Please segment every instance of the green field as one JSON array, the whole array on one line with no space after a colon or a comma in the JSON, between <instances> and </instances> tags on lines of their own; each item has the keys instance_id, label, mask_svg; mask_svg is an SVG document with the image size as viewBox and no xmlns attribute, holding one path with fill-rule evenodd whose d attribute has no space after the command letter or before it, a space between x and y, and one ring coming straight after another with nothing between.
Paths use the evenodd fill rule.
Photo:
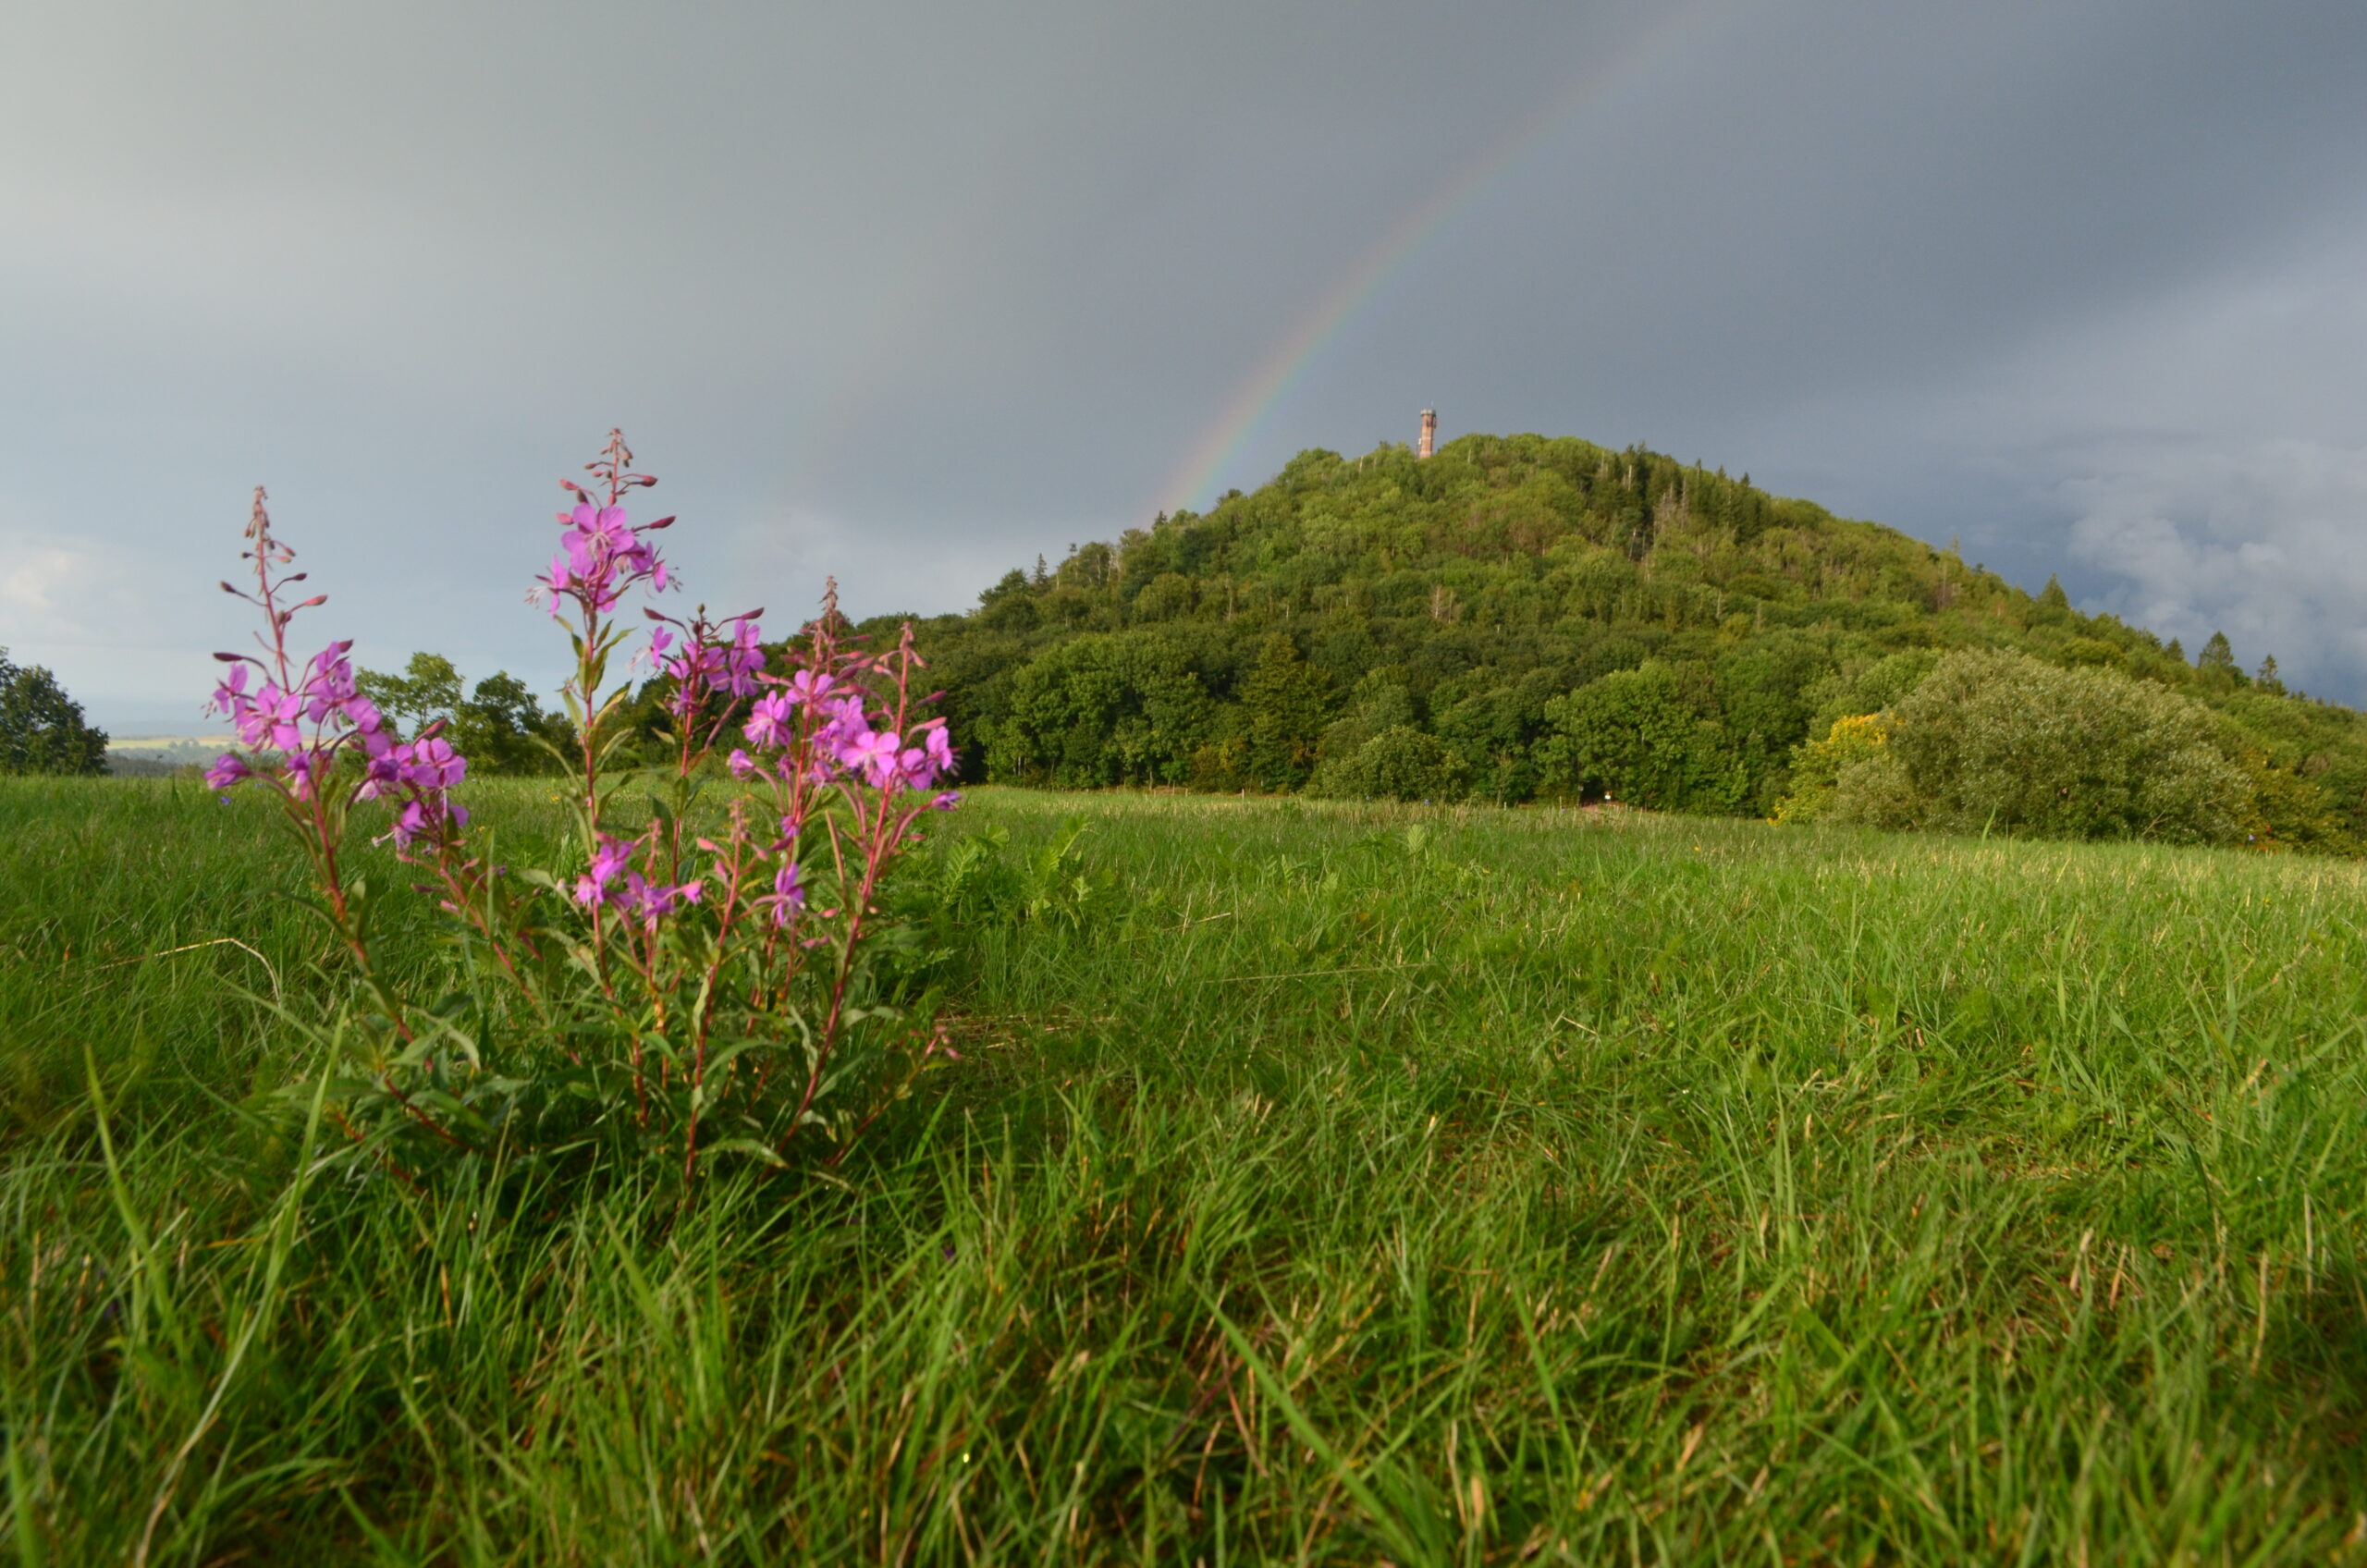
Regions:
<instances>
[{"instance_id":1,"label":"green field","mask_svg":"<svg viewBox=\"0 0 2367 1568\"><path fill-rule=\"evenodd\" d=\"M1907 838L1644 815L980 791L938 833L1007 828L1017 858L1085 817L1079 848L1102 889L1064 914L965 927L948 959L963 1053L848 1163L844 1188L793 1178L717 1181L687 1216L619 1175L561 1187L449 1177L426 1193L307 1170L276 1099L311 1048L268 1005L326 1017L344 979L295 905L301 866L262 804L169 780L0 780L0 1415L7 1437L0 1538L23 1564L276 1562L2223 1562L2367 1561L2367 1055L2366 869L2320 859ZM390 967L426 989L444 958L423 900L382 932ZM512 843L559 827L547 790L521 782L472 795Z\"/></svg>"}]
</instances>

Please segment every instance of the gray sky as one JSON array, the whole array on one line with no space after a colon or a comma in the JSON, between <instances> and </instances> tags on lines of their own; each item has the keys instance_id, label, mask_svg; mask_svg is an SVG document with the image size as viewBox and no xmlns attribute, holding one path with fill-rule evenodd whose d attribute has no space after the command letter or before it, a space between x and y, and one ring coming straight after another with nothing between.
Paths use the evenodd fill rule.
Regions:
<instances>
[{"instance_id":1,"label":"gray sky","mask_svg":"<svg viewBox=\"0 0 2367 1568\"><path fill-rule=\"evenodd\" d=\"M556 485L619 423L654 472L692 597L794 619L835 571L856 612L963 608L1000 571L1268 476L1295 449L1410 439L1418 409L1437 405L1445 433L1529 430L1650 445L1944 542L2033 587L2057 570L2076 598L2189 641L2224 626L2248 666L2267 651L2311 691L2367 699L2367 11L2344 4L1628 4L757 5L183 5L22 0L0 10L0 645L51 668L117 732L195 726L211 661L247 628L221 594L255 482L332 601L308 626L383 668L423 647L553 683L565 647L521 594L549 553Z\"/></svg>"}]
</instances>

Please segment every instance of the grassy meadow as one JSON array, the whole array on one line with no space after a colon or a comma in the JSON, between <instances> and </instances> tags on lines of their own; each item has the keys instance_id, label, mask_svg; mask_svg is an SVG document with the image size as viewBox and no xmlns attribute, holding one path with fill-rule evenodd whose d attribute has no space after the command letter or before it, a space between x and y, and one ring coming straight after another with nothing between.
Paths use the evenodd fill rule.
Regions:
<instances>
[{"instance_id":1,"label":"grassy meadow","mask_svg":"<svg viewBox=\"0 0 2367 1568\"><path fill-rule=\"evenodd\" d=\"M325 1017L346 981L299 907L300 864L262 803L166 779L0 780L0 1543L21 1564L933 1562L2310 1562L2367 1561L2366 870L2349 863L2212 851L1898 837L1635 815L979 790L937 834L1004 830L1018 861L1077 819L1092 894L1048 915L964 927L946 960L963 1051L842 1168L846 1184L731 1176L684 1214L619 1175L568 1187L460 1176L421 1193L316 1170L279 1098L309 1047L271 1005ZM477 785L470 801L512 846L559 830L546 787ZM379 932L390 966L428 991L447 960L423 900Z\"/></svg>"}]
</instances>

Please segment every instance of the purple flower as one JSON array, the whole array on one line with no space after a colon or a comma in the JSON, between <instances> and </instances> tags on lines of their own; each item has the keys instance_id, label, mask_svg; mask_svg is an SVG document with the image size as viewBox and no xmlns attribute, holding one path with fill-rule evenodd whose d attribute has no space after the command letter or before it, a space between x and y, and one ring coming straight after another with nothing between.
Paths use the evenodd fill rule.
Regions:
<instances>
[{"instance_id":1,"label":"purple flower","mask_svg":"<svg viewBox=\"0 0 2367 1568\"><path fill-rule=\"evenodd\" d=\"M654 930L659 920L683 903L694 903L702 900L704 883L693 881L673 887L649 882L639 872L625 873L624 888L614 898L617 904L641 916L644 930Z\"/></svg>"},{"instance_id":2,"label":"purple flower","mask_svg":"<svg viewBox=\"0 0 2367 1568\"><path fill-rule=\"evenodd\" d=\"M264 681L254 697L238 711L235 721L242 741L251 748L293 751L301 743L301 734L296 724L303 710L303 700L300 695L281 692L274 682Z\"/></svg>"},{"instance_id":3,"label":"purple flower","mask_svg":"<svg viewBox=\"0 0 2367 1568\"><path fill-rule=\"evenodd\" d=\"M347 699L342 705L344 716L362 738L368 753L374 757L389 751L395 742L386 730L382 713L365 697L356 694Z\"/></svg>"},{"instance_id":4,"label":"purple flower","mask_svg":"<svg viewBox=\"0 0 2367 1568\"><path fill-rule=\"evenodd\" d=\"M931 802L931 809L941 811L950 811L958 806L962 798L959 791L949 790L937 795Z\"/></svg>"},{"instance_id":5,"label":"purple flower","mask_svg":"<svg viewBox=\"0 0 2367 1568\"><path fill-rule=\"evenodd\" d=\"M423 790L443 790L460 783L465 776L467 762L441 735L393 747L392 753L405 783Z\"/></svg>"},{"instance_id":6,"label":"purple flower","mask_svg":"<svg viewBox=\"0 0 2367 1568\"><path fill-rule=\"evenodd\" d=\"M312 658L302 685L303 713L308 722L316 726L357 695L351 666L344 656L351 642L334 643Z\"/></svg>"},{"instance_id":7,"label":"purple flower","mask_svg":"<svg viewBox=\"0 0 2367 1568\"><path fill-rule=\"evenodd\" d=\"M805 906L805 895L802 884L801 866L793 860L785 860L775 876L773 895L758 901L769 907L773 925L786 927Z\"/></svg>"},{"instance_id":8,"label":"purple flower","mask_svg":"<svg viewBox=\"0 0 2367 1568\"><path fill-rule=\"evenodd\" d=\"M252 776L252 771L242 759L233 753L224 753L209 767L204 776L208 787L219 790L223 790Z\"/></svg>"},{"instance_id":9,"label":"purple flower","mask_svg":"<svg viewBox=\"0 0 2367 1568\"><path fill-rule=\"evenodd\" d=\"M601 557L630 547L634 540L624 508L616 506L597 507L587 501L573 508L570 520L573 527L560 539L572 562L578 571L589 570Z\"/></svg>"},{"instance_id":10,"label":"purple flower","mask_svg":"<svg viewBox=\"0 0 2367 1568\"><path fill-rule=\"evenodd\" d=\"M852 771L860 771L874 787L885 788L898 773L900 738L895 731L865 731L844 738L836 748L840 763Z\"/></svg>"},{"instance_id":11,"label":"purple flower","mask_svg":"<svg viewBox=\"0 0 2367 1568\"><path fill-rule=\"evenodd\" d=\"M318 779L329 771L333 752L331 747L315 747L288 752L282 760L296 799L308 801L313 798Z\"/></svg>"},{"instance_id":12,"label":"purple flower","mask_svg":"<svg viewBox=\"0 0 2367 1568\"><path fill-rule=\"evenodd\" d=\"M825 701L822 705L828 718L817 734L817 739L826 746L835 748L853 737L870 732L861 695L855 694Z\"/></svg>"},{"instance_id":13,"label":"purple flower","mask_svg":"<svg viewBox=\"0 0 2367 1568\"><path fill-rule=\"evenodd\" d=\"M718 650L721 678L710 677L710 682L736 696L746 696L755 690L755 678L764 667L766 656L760 644L761 633L759 625L753 617L743 616L734 621L734 638L730 645Z\"/></svg>"},{"instance_id":14,"label":"purple flower","mask_svg":"<svg viewBox=\"0 0 2367 1568\"><path fill-rule=\"evenodd\" d=\"M753 693L766 657L761 646L761 629L753 616L741 616L727 623L731 635L728 642L703 641L711 629L702 620L694 623L681 654L664 665L667 671L679 684L671 704L678 714L688 716L703 692L743 697ZM652 634L652 653L662 655L673 646L673 634L662 630ZM662 588L662 566L655 568L656 585Z\"/></svg>"},{"instance_id":15,"label":"purple flower","mask_svg":"<svg viewBox=\"0 0 2367 1568\"><path fill-rule=\"evenodd\" d=\"M402 782L401 769L391 749L386 753L371 756L365 767L362 782L357 793L359 799L374 800L399 788Z\"/></svg>"},{"instance_id":16,"label":"purple flower","mask_svg":"<svg viewBox=\"0 0 2367 1568\"><path fill-rule=\"evenodd\" d=\"M630 860L632 845L629 841L603 838L595 851L590 867L604 887L624 869Z\"/></svg>"},{"instance_id":17,"label":"purple flower","mask_svg":"<svg viewBox=\"0 0 2367 1568\"><path fill-rule=\"evenodd\" d=\"M819 704L837 687L834 678L827 674L818 674L809 669L798 669L788 680L787 692L791 701L796 704Z\"/></svg>"},{"instance_id":18,"label":"purple flower","mask_svg":"<svg viewBox=\"0 0 2367 1568\"><path fill-rule=\"evenodd\" d=\"M607 900L608 888L625 869L630 860L632 847L631 842L602 836L586 874L579 877L574 891L576 901L586 907Z\"/></svg>"},{"instance_id":19,"label":"purple flower","mask_svg":"<svg viewBox=\"0 0 2367 1568\"><path fill-rule=\"evenodd\" d=\"M901 787L913 790L926 790L935 781L938 766L922 747L907 747L899 753L895 770L895 780Z\"/></svg>"},{"instance_id":20,"label":"purple flower","mask_svg":"<svg viewBox=\"0 0 2367 1568\"><path fill-rule=\"evenodd\" d=\"M225 716L233 715L248 705L251 700L245 692L250 667L242 661L231 665L227 673L216 687L209 705Z\"/></svg>"},{"instance_id":21,"label":"purple flower","mask_svg":"<svg viewBox=\"0 0 2367 1568\"><path fill-rule=\"evenodd\" d=\"M791 737L790 723L791 713L791 699L776 691L757 699L743 731L751 744L767 749L779 749L788 744Z\"/></svg>"},{"instance_id":22,"label":"purple flower","mask_svg":"<svg viewBox=\"0 0 2367 1568\"><path fill-rule=\"evenodd\" d=\"M645 909L653 900L653 887L639 872L625 873L622 888L615 895L615 901L629 909Z\"/></svg>"},{"instance_id":23,"label":"purple flower","mask_svg":"<svg viewBox=\"0 0 2367 1568\"><path fill-rule=\"evenodd\" d=\"M555 557L545 583L555 594L567 592L590 610L603 613L615 607L624 587L644 578L651 578L661 592L668 583L665 566L630 524L622 507L596 507L586 501L560 519L570 525L559 540L563 554Z\"/></svg>"},{"instance_id":24,"label":"purple flower","mask_svg":"<svg viewBox=\"0 0 2367 1568\"><path fill-rule=\"evenodd\" d=\"M668 699L667 707L677 718L687 719L695 712L703 682L701 678L703 660L697 651L668 663L667 672L676 682L675 689Z\"/></svg>"},{"instance_id":25,"label":"purple flower","mask_svg":"<svg viewBox=\"0 0 2367 1568\"><path fill-rule=\"evenodd\" d=\"M735 748L727 758L727 767L735 778L744 780L755 777L760 771L759 766L744 749Z\"/></svg>"},{"instance_id":26,"label":"purple flower","mask_svg":"<svg viewBox=\"0 0 2367 1568\"><path fill-rule=\"evenodd\" d=\"M396 819L390 833L399 849L407 849L422 838L440 841L464 825L468 816L465 809L446 801L441 796L421 796L407 802Z\"/></svg>"}]
</instances>

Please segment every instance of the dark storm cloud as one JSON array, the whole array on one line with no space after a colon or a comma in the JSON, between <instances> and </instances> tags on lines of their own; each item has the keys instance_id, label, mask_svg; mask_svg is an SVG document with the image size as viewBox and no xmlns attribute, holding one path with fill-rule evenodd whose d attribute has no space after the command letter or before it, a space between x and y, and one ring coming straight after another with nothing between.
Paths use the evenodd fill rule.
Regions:
<instances>
[{"instance_id":1,"label":"dark storm cloud","mask_svg":"<svg viewBox=\"0 0 2367 1568\"><path fill-rule=\"evenodd\" d=\"M1253 484L1295 448L1402 439L1427 401L1455 429L1532 429L1653 443L1914 531L2184 636L2222 620L2318 691L2367 695L2367 652L2348 631L2367 584L2362 166L2367 18L2355 6L1881 6L1748 0L1686 9L1470 6L403 7L34 6L0 21L18 77L0 104L0 643L50 663L117 722L189 710L234 621L200 586L221 575L258 477L374 663L424 646L547 677L550 655L517 598L545 548L551 479L619 422L661 473L693 585L791 614L835 570L858 609L958 607L1004 567L1139 521L1254 369L1410 213L1582 77L1596 83L1405 255L1249 431L1220 484Z\"/></svg>"}]
</instances>

